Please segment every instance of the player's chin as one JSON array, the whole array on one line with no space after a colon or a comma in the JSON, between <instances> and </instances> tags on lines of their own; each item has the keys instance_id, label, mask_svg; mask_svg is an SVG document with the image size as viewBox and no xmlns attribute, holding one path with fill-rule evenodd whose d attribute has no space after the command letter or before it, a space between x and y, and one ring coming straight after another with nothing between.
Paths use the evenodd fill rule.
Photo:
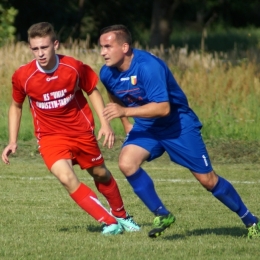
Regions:
<instances>
[{"instance_id":1,"label":"player's chin","mask_svg":"<svg viewBox=\"0 0 260 260\"><path fill-rule=\"evenodd\" d=\"M48 65L50 65L46 62L48 61L38 61L40 66L44 69L48 69Z\"/></svg>"},{"instance_id":2,"label":"player's chin","mask_svg":"<svg viewBox=\"0 0 260 260\"><path fill-rule=\"evenodd\" d=\"M106 66L110 67L114 67L116 65L114 64L109 60L105 60L105 62Z\"/></svg>"}]
</instances>

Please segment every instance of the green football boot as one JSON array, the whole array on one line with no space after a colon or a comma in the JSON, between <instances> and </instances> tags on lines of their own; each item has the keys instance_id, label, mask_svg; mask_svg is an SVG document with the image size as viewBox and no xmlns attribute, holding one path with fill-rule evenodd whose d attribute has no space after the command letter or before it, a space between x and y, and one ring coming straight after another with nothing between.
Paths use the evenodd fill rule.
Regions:
<instances>
[{"instance_id":1,"label":"green football boot","mask_svg":"<svg viewBox=\"0 0 260 260\"><path fill-rule=\"evenodd\" d=\"M175 217L170 213L168 215L160 216L156 216L153 223L153 228L148 234L149 237L154 238L155 238L163 234L165 229L171 226L175 221Z\"/></svg>"}]
</instances>

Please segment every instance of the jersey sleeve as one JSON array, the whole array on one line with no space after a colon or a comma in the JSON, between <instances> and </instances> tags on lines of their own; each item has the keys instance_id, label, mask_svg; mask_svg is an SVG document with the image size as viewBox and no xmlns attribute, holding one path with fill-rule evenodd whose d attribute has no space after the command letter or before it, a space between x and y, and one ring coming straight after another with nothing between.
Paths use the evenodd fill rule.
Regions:
<instances>
[{"instance_id":1,"label":"jersey sleeve","mask_svg":"<svg viewBox=\"0 0 260 260\"><path fill-rule=\"evenodd\" d=\"M165 76L165 72L163 67L159 64L159 63L155 62L152 65L146 63L141 66L140 67L140 79L145 87L147 93L147 97L150 102L165 102L169 101L169 97L167 89L167 80Z\"/></svg>"},{"instance_id":2,"label":"jersey sleeve","mask_svg":"<svg viewBox=\"0 0 260 260\"><path fill-rule=\"evenodd\" d=\"M99 79L97 75L90 66L86 65L87 64L82 64L81 68L80 69L79 86L82 89L88 94L92 92L92 91L97 85Z\"/></svg>"},{"instance_id":3,"label":"jersey sleeve","mask_svg":"<svg viewBox=\"0 0 260 260\"><path fill-rule=\"evenodd\" d=\"M18 103L23 103L25 99L26 95L25 91L20 80L19 74L19 70L15 72L12 77L12 96L14 100Z\"/></svg>"}]
</instances>

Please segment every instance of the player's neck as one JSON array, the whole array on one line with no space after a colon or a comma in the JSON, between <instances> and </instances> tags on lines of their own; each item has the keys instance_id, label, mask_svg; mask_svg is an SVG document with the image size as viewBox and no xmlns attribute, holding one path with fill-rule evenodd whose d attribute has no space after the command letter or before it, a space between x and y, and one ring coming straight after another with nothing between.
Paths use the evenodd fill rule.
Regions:
<instances>
[{"instance_id":1,"label":"player's neck","mask_svg":"<svg viewBox=\"0 0 260 260\"><path fill-rule=\"evenodd\" d=\"M122 65L118 67L118 70L122 72L125 71L126 71L130 68L132 60L134 56L133 52L130 53L125 55L125 57L122 64L120 64Z\"/></svg>"}]
</instances>

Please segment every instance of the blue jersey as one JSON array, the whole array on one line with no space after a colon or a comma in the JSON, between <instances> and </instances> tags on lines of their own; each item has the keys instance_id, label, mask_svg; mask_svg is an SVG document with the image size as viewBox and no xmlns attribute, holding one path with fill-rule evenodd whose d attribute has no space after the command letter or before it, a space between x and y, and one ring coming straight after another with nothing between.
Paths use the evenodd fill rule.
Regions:
<instances>
[{"instance_id":1,"label":"blue jersey","mask_svg":"<svg viewBox=\"0 0 260 260\"><path fill-rule=\"evenodd\" d=\"M170 113L167 117L146 118L134 117L135 123L143 127L148 131L164 134L168 131L172 133L175 132L179 134L188 131L194 127L201 127L201 123L195 113L190 108L186 96L178 84L165 62L148 52L141 50L133 49L134 55L128 70L121 72L116 68L104 65L101 69L100 74L100 79L108 91L110 93L120 99L126 107L130 107L141 106L153 102L169 102L171 107Z\"/></svg>"}]
</instances>

